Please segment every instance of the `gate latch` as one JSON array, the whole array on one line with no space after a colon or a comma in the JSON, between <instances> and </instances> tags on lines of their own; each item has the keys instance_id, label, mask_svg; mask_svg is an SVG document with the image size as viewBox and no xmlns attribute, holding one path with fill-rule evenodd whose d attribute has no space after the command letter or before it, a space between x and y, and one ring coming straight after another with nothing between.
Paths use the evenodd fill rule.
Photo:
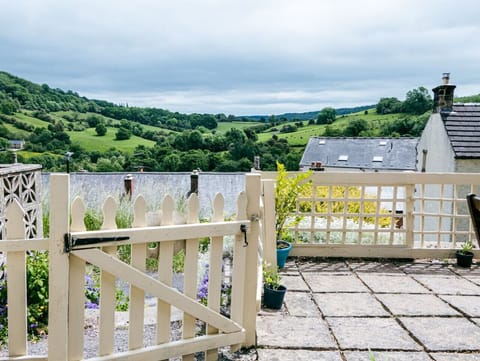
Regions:
<instances>
[{"instance_id":1,"label":"gate latch","mask_svg":"<svg viewBox=\"0 0 480 361\"><path fill-rule=\"evenodd\" d=\"M243 247L247 247L248 246L247 235L247 226L245 224L241 224L240 227L241 232L244 234L244 243Z\"/></svg>"}]
</instances>

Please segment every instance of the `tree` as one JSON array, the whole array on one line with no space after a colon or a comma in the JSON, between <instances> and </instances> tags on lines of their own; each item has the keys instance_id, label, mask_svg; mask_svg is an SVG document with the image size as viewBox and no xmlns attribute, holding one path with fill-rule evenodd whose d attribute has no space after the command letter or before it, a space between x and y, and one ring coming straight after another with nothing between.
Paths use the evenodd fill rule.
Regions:
<instances>
[{"instance_id":1,"label":"tree","mask_svg":"<svg viewBox=\"0 0 480 361\"><path fill-rule=\"evenodd\" d=\"M96 125L95 129L98 136L104 136L107 132L107 128L103 122L100 122L100 123Z\"/></svg>"},{"instance_id":2,"label":"tree","mask_svg":"<svg viewBox=\"0 0 480 361\"><path fill-rule=\"evenodd\" d=\"M347 125L347 126L344 131L344 136L350 137L354 137L359 136L362 131L366 131L368 128L368 123L363 119L357 119L352 121Z\"/></svg>"},{"instance_id":3,"label":"tree","mask_svg":"<svg viewBox=\"0 0 480 361\"><path fill-rule=\"evenodd\" d=\"M100 116L90 115L92 116L87 117L87 120L86 118L89 127L91 128L95 128L96 126L102 122L102 118L98 117Z\"/></svg>"},{"instance_id":4,"label":"tree","mask_svg":"<svg viewBox=\"0 0 480 361\"><path fill-rule=\"evenodd\" d=\"M406 113L419 115L424 113L427 111L432 109L433 103L430 95L428 91L425 87L419 87L419 88L411 90L407 92L406 99L403 104L403 111Z\"/></svg>"},{"instance_id":5,"label":"tree","mask_svg":"<svg viewBox=\"0 0 480 361\"><path fill-rule=\"evenodd\" d=\"M381 98L377 105L376 106L376 110L377 114L387 114L398 113L402 111L402 102L396 98L395 97L392 97L388 98Z\"/></svg>"},{"instance_id":6,"label":"tree","mask_svg":"<svg viewBox=\"0 0 480 361\"><path fill-rule=\"evenodd\" d=\"M336 118L336 111L334 108L330 107L326 107L321 110L317 117L317 124L330 124L334 122Z\"/></svg>"},{"instance_id":7,"label":"tree","mask_svg":"<svg viewBox=\"0 0 480 361\"><path fill-rule=\"evenodd\" d=\"M116 140L126 140L130 139L131 135L131 131L130 130L123 127L120 127L116 133Z\"/></svg>"}]
</instances>

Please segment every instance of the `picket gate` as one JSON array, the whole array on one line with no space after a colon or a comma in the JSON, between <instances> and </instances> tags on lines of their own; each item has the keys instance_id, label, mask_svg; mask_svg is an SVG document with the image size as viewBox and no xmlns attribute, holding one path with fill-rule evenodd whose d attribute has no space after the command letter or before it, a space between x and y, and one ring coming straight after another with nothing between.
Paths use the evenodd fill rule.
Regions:
<instances>
[{"instance_id":1,"label":"picket gate","mask_svg":"<svg viewBox=\"0 0 480 361\"><path fill-rule=\"evenodd\" d=\"M246 174L246 190L238 196L236 219L227 221L223 219L223 197L219 194L214 198L212 222L201 223L198 216L199 206L198 195L192 194L188 199L186 224L173 224L174 201L169 195L162 201L160 225L148 226L147 221L147 206L144 197L138 196L133 202L133 223L131 228L117 229L115 218L118 206L113 198L106 198L103 208L103 223L99 231L86 231L84 223L85 205L79 197L70 202L69 174L52 174L50 181L50 237L40 239L25 239L24 212L16 199L9 204L7 211L6 240L0 240L0 248L8 268L8 319L9 325L8 356L2 360L84 360L85 294L85 276L87 267L96 266L101 270L100 285L98 355L89 360L161 360L181 356L185 360L193 360L196 352L206 352L206 360L217 360L219 347L229 346L233 349L255 345L255 321L259 299L257 291L259 262L258 255L261 217L260 202L260 174ZM29 355L27 350L26 253L30 250L49 251L49 296L48 355ZM128 349L115 353L115 283L118 278L130 285ZM229 319L220 313L224 236L235 236L231 276L231 311ZM199 240L205 237L210 238L208 298L206 307L197 300L197 272ZM156 338L154 345L144 346L145 293L157 298ZM185 242L185 263L183 293L172 287L172 261L176 242ZM183 311L182 340L170 340L170 323L172 307ZM158 244L158 277L154 278L145 272L148 244ZM128 265L117 257L117 247L131 245L131 260ZM196 335L196 320L206 323L206 335Z\"/></svg>"}]
</instances>

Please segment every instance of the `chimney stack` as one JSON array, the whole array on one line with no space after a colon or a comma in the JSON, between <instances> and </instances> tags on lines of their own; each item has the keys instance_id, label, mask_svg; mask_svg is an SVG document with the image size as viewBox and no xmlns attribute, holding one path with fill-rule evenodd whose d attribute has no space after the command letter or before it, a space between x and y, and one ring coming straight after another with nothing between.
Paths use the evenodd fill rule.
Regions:
<instances>
[{"instance_id":1,"label":"chimney stack","mask_svg":"<svg viewBox=\"0 0 480 361\"><path fill-rule=\"evenodd\" d=\"M443 73L442 80L442 85L437 86L432 90L434 94L433 105L433 112L435 113L448 112L452 110L454 95L454 90L456 87L455 85L449 84L450 73Z\"/></svg>"}]
</instances>

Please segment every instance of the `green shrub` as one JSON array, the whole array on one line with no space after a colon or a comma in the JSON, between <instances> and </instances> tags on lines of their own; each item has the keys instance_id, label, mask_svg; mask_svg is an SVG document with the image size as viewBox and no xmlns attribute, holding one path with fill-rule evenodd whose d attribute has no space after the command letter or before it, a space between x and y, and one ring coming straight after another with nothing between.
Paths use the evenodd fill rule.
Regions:
<instances>
[{"instance_id":1,"label":"green shrub","mask_svg":"<svg viewBox=\"0 0 480 361\"><path fill-rule=\"evenodd\" d=\"M38 339L38 337L47 333L48 325L48 281L49 277L48 268L48 253L44 251L27 252L27 263L26 267L27 277L27 328L29 339L34 340ZM7 269L3 262L0 266L1 277L0 275L0 344L5 343L8 336L8 315L7 292Z\"/></svg>"},{"instance_id":2,"label":"green shrub","mask_svg":"<svg viewBox=\"0 0 480 361\"><path fill-rule=\"evenodd\" d=\"M84 218L84 223L87 231L99 230L101 227L103 223L103 216L99 213L96 211L90 209L86 211Z\"/></svg>"}]
</instances>

